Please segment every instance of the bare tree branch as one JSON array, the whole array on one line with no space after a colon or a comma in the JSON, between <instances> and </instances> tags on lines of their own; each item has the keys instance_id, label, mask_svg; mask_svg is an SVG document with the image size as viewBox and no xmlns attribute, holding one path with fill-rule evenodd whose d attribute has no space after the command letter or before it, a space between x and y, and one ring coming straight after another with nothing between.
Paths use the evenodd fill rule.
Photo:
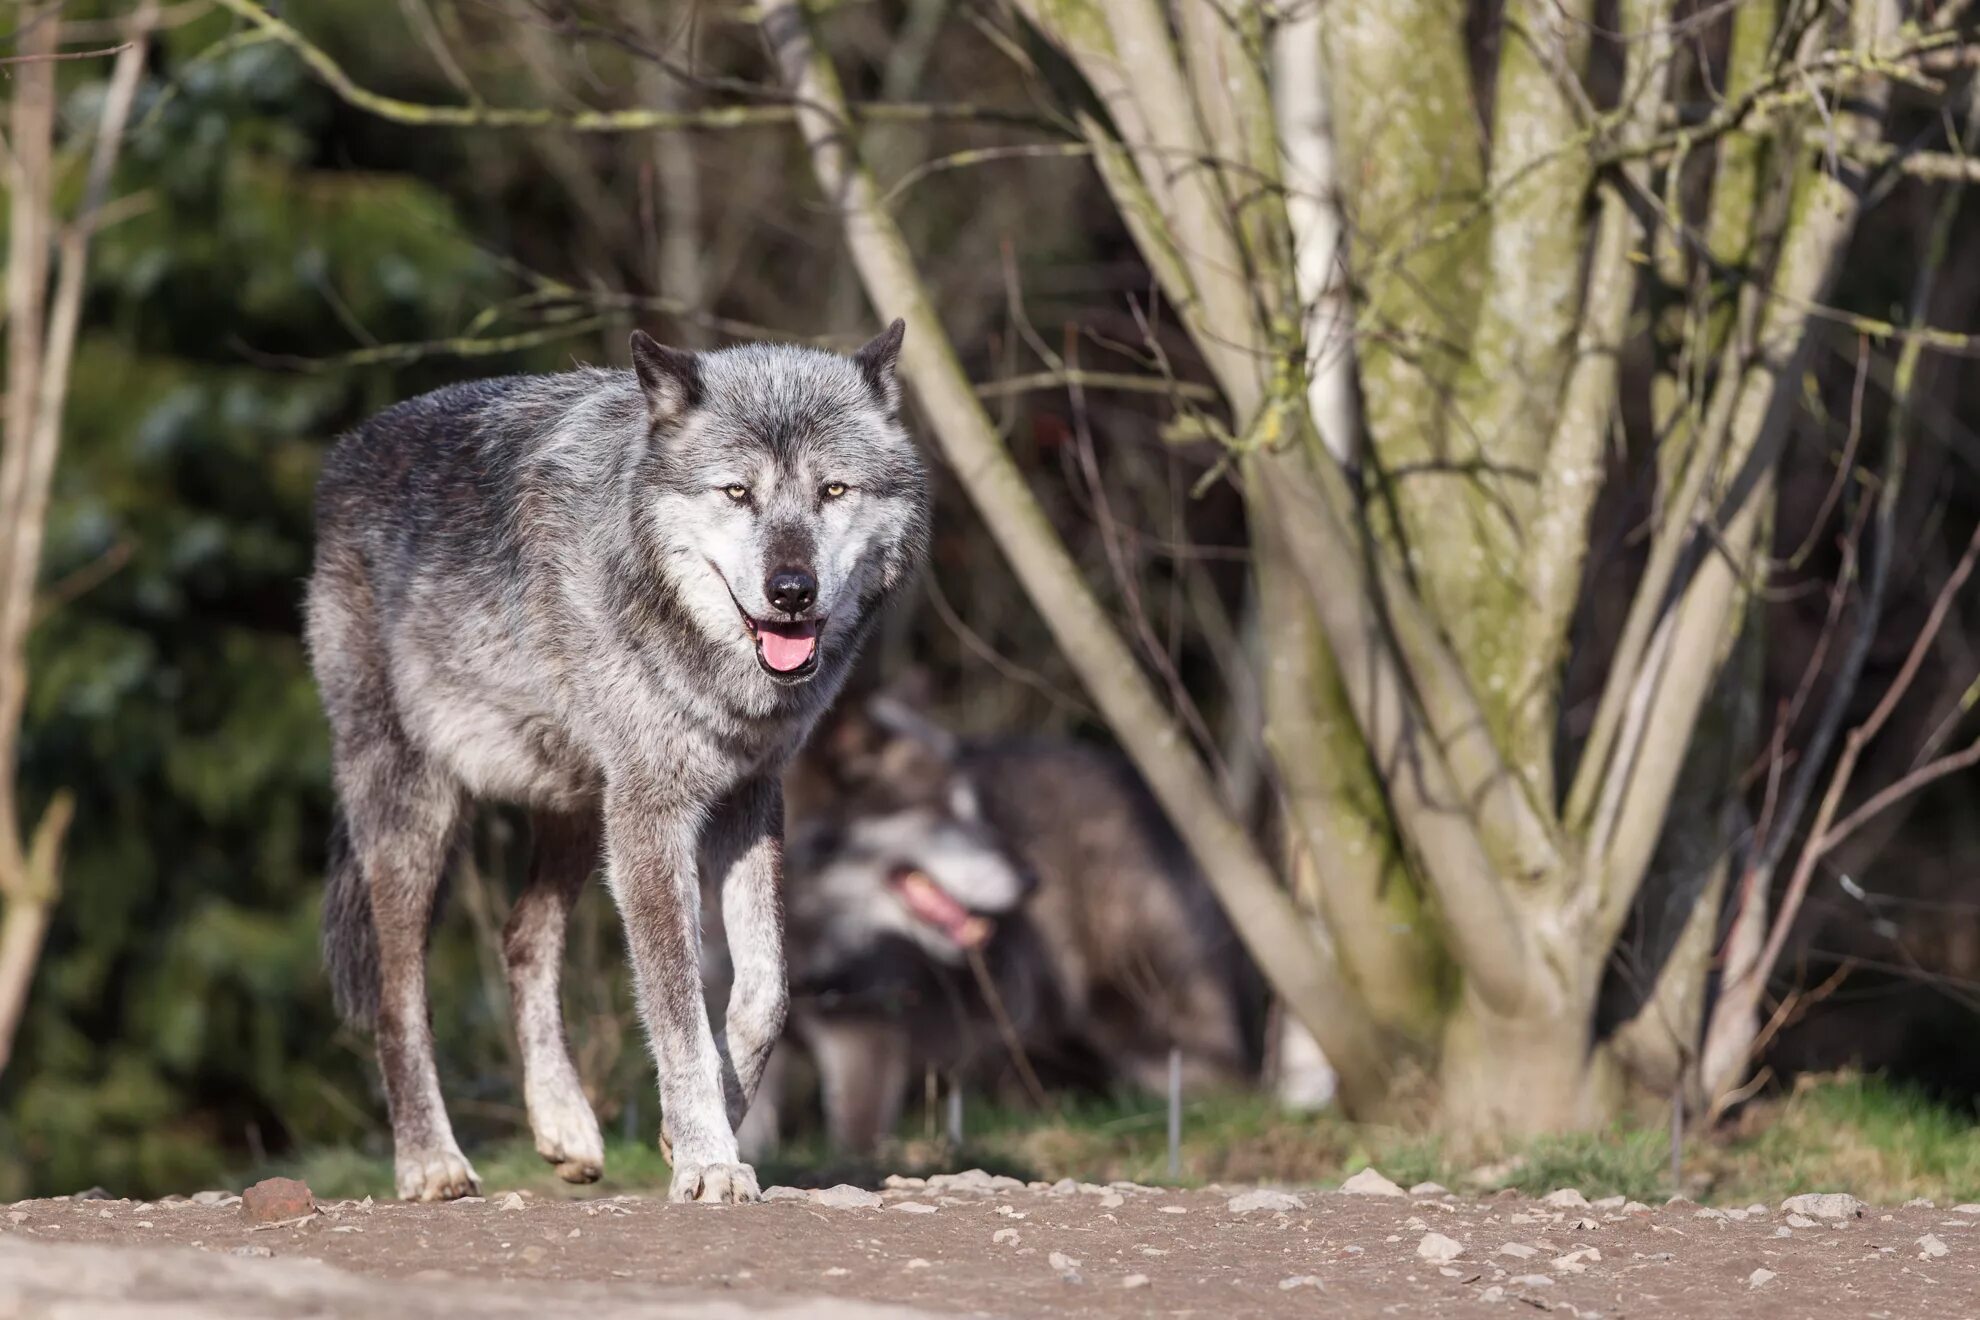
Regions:
<instances>
[{"instance_id":1,"label":"bare tree branch","mask_svg":"<svg viewBox=\"0 0 1980 1320\"><path fill-rule=\"evenodd\" d=\"M217 0L222 5L296 52L324 84L350 105L384 119L413 126L507 129L555 129L583 133L617 133L667 131L713 131L793 123L799 107L788 103L710 107L686 111L635 109L566 113L545 108L424 105L376 93L358 84L332 57L291 25L252 0ZM973 121L1063 131L1063 127L1029 112L968 104L866 104L854 107L849 113L863 122Z\"/></svg>"}]
</instances>

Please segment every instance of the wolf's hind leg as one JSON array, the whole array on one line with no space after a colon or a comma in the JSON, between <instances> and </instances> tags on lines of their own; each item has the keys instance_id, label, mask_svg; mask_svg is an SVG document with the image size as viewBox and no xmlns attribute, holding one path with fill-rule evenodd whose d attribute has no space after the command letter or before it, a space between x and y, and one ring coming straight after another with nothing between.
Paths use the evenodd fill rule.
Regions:
<instances>
[{"instance_id":1,"label":"wolf's hind leg","mask_svg":"<svg viewBox=\"0 0 1980 1320\"><path fill-rule=\"evenodd\" d=\"M440 1201L475 1193L479 1180L455 1141L438 1082L426 982L426 947L436 894L461 812L462 794L456 781L396 738L378 738L361 747L340 748L338 777L348 815L353 846L365 874L378 943L380 1000L376 1028L378 1054L393 1128L397 1192L403 1200Z\"/></svg>"},{"instance_id":2,"label":"wolf's hind leg","mask_svg":"<svg viewBox=\"0 0 1980 1320\"><path fill-rule=\"evenodd\" d=\"M601 1177L604 1159L603 1142L596 1116L583 1092L568 1051L559 988L569 914L600 857L601 823L596 809L566 814L543 811L533 814L534 841L529 883L513 908L504 935L504 952L515 1027L521 1048L526 1103L537 1150L570 1183L590 1183Z\"/></svg>"}]
</instances>

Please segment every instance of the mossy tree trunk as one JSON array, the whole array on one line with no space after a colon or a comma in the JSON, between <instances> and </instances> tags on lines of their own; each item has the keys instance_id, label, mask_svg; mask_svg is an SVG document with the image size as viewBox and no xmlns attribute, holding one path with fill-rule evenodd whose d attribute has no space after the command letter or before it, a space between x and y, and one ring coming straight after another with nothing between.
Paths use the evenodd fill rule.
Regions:
<instances>
[{"instance_id":1,"label":"mossy tree trunk","mask_svg":"<svg viewBox=\"0 0 1980 1320\"><path fill-rule=\"evenodd\" d=\"M1107 116L1080 119L1103 180L1229 403L1229 439L1247 492L1266 641L1266 735L1292 817L1293 891L1318 918L1319 937L1239 922L1276 984L1302 959L1320 968L1288 1001L1337 1059L1350 1108L1378 1114L1398 1056L1414 1056L1437 1081L1444 1126L1479 1139L1605 1123L1629 1095L1631 1075L1693 1048L1720 883L1704 884L1652 1008L1612 1040L1594 1034L1604 972L1672 810L1679 778L1764 560L1772 472L1800 390L1812 308L1825 296L1863 199L1828 163L1881 136L1888 71L1937 39L1898 22L1890 0L1830 8L1782 34L1771 5L1736 8L1731 83L1706 133L1667 132L1681 50L1668 0L1623 0L1612 86L1596 89L1597 5L1508 2L1484 92L1475 91L1462 2L1327 5L1310 15L1186 0L1019 0L1025 19L1072 60ZM1213 853L1204 800L1181 800L1205 781L1183 739L1135 727L1161 705L1081 584L1025 567L1058 546L959 383L912 263L841 132L850 115L795 3L775 0L764 27L811 119L806 135L873 302L911 320L907 372L941 441L1078 669L1228 899L1263 910L1258 866ZM1643 280L1704 261L1665 231L1683 218L1657 210L1670 173L1694 152L1718 153L1707 225L1711 255L1743 254L1750 283L1718 278L1679 352L1710 356L1659 365L1673 436L1663 462L1668 486L1592 728L1563 767L1559 679L1623 385L1617 358L1637 335Z\"/></svg>"}]
</instances>

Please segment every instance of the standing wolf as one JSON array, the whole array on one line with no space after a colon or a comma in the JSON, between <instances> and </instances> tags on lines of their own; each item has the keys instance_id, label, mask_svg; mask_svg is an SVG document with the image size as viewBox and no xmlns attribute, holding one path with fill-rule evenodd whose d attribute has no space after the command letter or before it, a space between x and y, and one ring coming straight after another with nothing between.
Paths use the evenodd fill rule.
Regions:
<instances>
[{"instance_id":1,"label":"standing wolf","mask_svg":"<svg viewBox=\"0 0 1980 1320\"><path fill-rule=\"evenodd\" d=\"M311 660L331 726L340 817L325 901L325 951L343 1012L375 1023L401 1198L439 1201L474 1192L478 1179L453 1138L435 1067L424 972L427 930L455 836L472 799L518 802L532 810L536 846L529 880L504 934L507 965L536 1148L572 1182L601 1174L603 1143L566 1049L557 985L568 911L603 852L658 1070L675 1200L754 1200L759 1190L734 1138L787 1012L780 890L781 771L840 687L881 606L910 577L928 538L927 476L898 419L901 321L850 357L760 343L697 356L632 335L633 371L589 370L461 384L394 407L342 438L328 457L318 491L318 547L306 614ZM719 895L735 975L722 1036L713 1032L700 986L700 877Z\"/></svg>"}]
</instances>

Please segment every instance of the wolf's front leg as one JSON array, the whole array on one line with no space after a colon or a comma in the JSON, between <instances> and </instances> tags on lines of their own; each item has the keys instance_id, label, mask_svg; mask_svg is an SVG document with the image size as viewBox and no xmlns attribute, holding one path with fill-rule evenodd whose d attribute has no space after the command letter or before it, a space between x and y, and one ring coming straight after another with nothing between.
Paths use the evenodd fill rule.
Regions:
<instances>
[{"instance_id":1,"label":"wolf's front leg","mask_svg":"<svg viewBox=\"0 0 1980 1320\"><path fill-rule=\"evenodd\" d=\"M609 880L623 920L641 1011L657 1064L665 1128L671 1139L671 1201L749 1201L760 1196L754 1171L742 1163L724 1101L723 1063L710 1027L701 983L699 900L696 866L699 814L691 803L658 787L614 785L607 793L605 821Z\"/></svg>"},{"instance_id":2,"label":"wolf's front leg","mask_svg":"<svg viewBox=\"0 0 1980 1320\"><path fill-rule=\"evenodd\" d=\"M719 888L733 978L722 1034L730 1067L724 1077L727 1112L732 1128L740 1126L757 1092L768 1059L783 1029L788 1006L788 984L783 948L783 918L780 893L783 810L781 783L772 776L742 785L712 813L703 835L701 854L704 881Z\"/></svg>"}]
</instances>

